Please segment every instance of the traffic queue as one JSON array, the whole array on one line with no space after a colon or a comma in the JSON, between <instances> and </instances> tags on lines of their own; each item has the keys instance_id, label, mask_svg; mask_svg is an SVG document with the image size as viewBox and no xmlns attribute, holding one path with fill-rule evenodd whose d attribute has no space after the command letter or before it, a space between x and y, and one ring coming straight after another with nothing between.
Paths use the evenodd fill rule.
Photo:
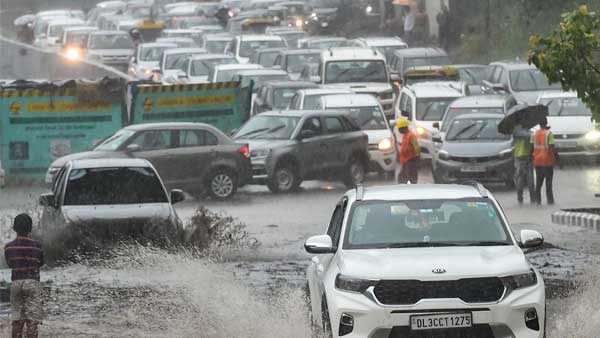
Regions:
<instances>
[{"instance_id":1,"label":"traffic queue","mask_svg":"<svg viewBox=\"0 0 600 338\"><path fill-rule=\"evenodd\" d=\"M218 154L197 165L202 168L187 178L173 179L174 186L195 193L206 189L214 198L229 199L242 184L264 184L273 192L295 191L305 179L339 179L350 187L362 182L370 173L396 179L401 166L407 166L400 149L406 134L418 142L419 161L429 161L436 184L471 180L500 182L512 187L515 183L515 141L512 134L499 132L498 127L504 117L524 107L540 104L546 106L549 123L555 136L557 152L565 157L576 156L597 160L600 156L600 134L590 120L591 113L575 94L562 92L559 86L549 83L539 69L517 59L488 64L454 64L447 53L438 47L412 47L398 36L367 36L351 39L343 36L321 35L308 24L325 10L301 1L264 0L238 1L224 0L220 2L143 3L135 1L103 1L86 14L78 10L56 10L37 13L33 19L34 45L62 52L69 59L85 59L117 68L145 85L160 88L159 92L170 92L163 88L236 83L244 94L237 101L240 124L224 126L218 113L210 119L196 119L189 113L162 122L202 122L218 127L220 131L195 132L196 126L183 133L180 125L144 126L134 132L120 129L87 153L70 155L49 164L48 183L67 159L98 158L96 151L124 151L126 156L145 158L154 163L161 175L167 176L150 151L193 147L197 153L210 152ZM214 167L212 162L223 162L221 155L230 152L243 155L235 165ZM410 174L401 181L415 181L414 174L419 165L412 160ZM141 135L147 128L157 135L148 138L150 149ZM242 145L222 152L217 148L231 143ZM187 132L195 135L190 144L182 139ZM221 187L224 171L228 189ZM159 146L154 141L158 137L163 138Z\"/></svg>"}]
</instances>

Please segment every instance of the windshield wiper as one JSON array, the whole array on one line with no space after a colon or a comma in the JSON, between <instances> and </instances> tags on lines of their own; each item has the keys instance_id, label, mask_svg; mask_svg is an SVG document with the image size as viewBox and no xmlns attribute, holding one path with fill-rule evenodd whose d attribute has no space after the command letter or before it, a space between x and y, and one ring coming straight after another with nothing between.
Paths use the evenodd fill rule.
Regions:
<instances>
[{"instance_id":1,"label":"windshield wiper","mask_svg":"<svg viewBox=\"0 0 600 338\"><path fill-rule=\"evenodd\" d=\"M337 76L332 80L336 81L342 76L346 74L350 71L354 69L353 68L349 68L345 70L344 70L337 74Z\"/></svg>"},{"instance_id":2,"label":"windshield wiper","mask_svg":"<svg viewBox=\"0 0 600 338\"><path fill-rule=\"evenodd\" d=\"M479 138L480 135L485 127L489 123L485 122L484 122L478 130L471 135L468 139L471 140Z\"/></svg>"},{"instance_id":3,"label":"windshield wiper","mask_svg":"<svg viewBox=\"0 0 600 338\"><path fill-rule=\"evenodd\" d=\"M241 138L254 134L262 132L267 131L270 129L268 128L259 128L241 135L236 136L236 138Z\"/></svg>"},{"instance_id":4,"label":"windshield wiper","mask_svg":"<svg viewBox=\"0 0 600 338\"><path fill-rule=\"evenodd\" d=\"M472 127L476 126L476 123L472 123L462 129L458 132L451 138L448 139L451 140L457 140L459 136L463 134L467 131L471 129Z\"/></svg>"},{"instance_id":5,"label":"windshield wiper","mask_svg":"<svg viewBox=\"0 0 600 338\"><path fill-rule=\"evenodd\" d=\"M248 138L253 139L265 134L270 133L277 131L286 127L286 125L281 125L270 128L266 128L258 129L253 132L248 133L242 136L254 135L253 136Z\"/></svg>"},{"instance_id":6,"label":"windshield wiper","mask_svg":"<svg viewBox=\"0 0 600 338\"><path fill-rule=\"evenodd\" d=\"M425 121L426 116L427 116L430 111L430 110L435 102L431 102L427 107L424 112L422 116L421 115L421 120Z\"/></svg>"},{"instance_id":7,"label":"windshield wiper","mask_svg":"<svg viewBox=\"0 0 600 338\"><path fill-rule=\"evenodd\" d=\"M460 244L452 242L410 242L406 243L396 243L385 245L384 244L383 248L396 248L427 247L438 247L455 246L459 246Z\"/></svg>"},{"instance_id":8,"label":"windshield wiper","mask_svg":"<svg viewBox=\"0 0 600 338\"><path fill-rule=\"evenodd\" d=\"M504 246L511 245L510 243L502 241L475 241L477 242L472 242L464 244L466 246Z\"/></svg>"}]
</instances>

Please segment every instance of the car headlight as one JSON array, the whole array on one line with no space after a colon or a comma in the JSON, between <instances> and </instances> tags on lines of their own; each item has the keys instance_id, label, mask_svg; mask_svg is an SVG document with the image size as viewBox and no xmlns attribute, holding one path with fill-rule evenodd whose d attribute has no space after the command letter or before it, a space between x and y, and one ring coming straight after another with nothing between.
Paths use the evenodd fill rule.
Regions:
<instances>
[{"instance_id":1,"label":"car headlight","mask_svg":"<svg viewBox=\"0 0 600 338\"><path fill-rule=\"evenodd\" d=\"M373 9L372 6L367 6L365 9L366 14L370 14L371 13Z\"/></svg>"},{"instance_id":2,"label":"car headlight","mask_svg":"<svg viewBox=\"0 0 600 338\"><path fill-rule=\"evenodd\" d=\"M74 48L69 48L66 52L66 58L69 60L74 61L80 59L81 55L80 51L78 49Z\"/></svg>"},{"instance_id":3,"label":"car headlight","mask_svg":"<svg viewBox=\"0 0 600 338\"><path fill-rule=\"evenodd\" d=\"M416 134L420 137L425 137L427 133L427 131L424 127L420 126L417 126L416 129Z\"/></svg>"},{"instance_id":4,"label":"car headlight","mask_svg":"<svg viewBox=\"0 0 600 338\"><path fill-rule=\"evenodd\" d=\"M500 158L504 159L511 158L513 154L513 149L511 148L512 149L507 149L502 151L499 153L500 157Z\"/></svg>"},{"instance_id":5,"label":"car headlight","mask_svg":"<svg viewBox=\"0 0 600 338\"><path fill-rule=\"evenodd\" d=\"M271 150L269 149L260 149L256 150L252 150L251 153L251 157L254 158L260 158L267 157L270 153Z\"/></svg>"},{"instance_id":6,"label":"car headlight","mask_svg":"<svg viewBox=\"0 0 600 338\"><path fill-rule=\"evenodd\" d=\"M594 143L600 141L600 131L596 130L593 130L585 134L585 140L591 143L594 142Z\"/></svg>"},{"instance_id":7,"label":"car headlight","mask_svg":"<svg viewBox=\"0 0 600 338\"><path fill-rule=\"evenodd\" d=\"M337 275L335 282L335 286L337 289L350 292L363 293L370 287L376 285L378 281L372 280L364 279L349 277L341 275Z\"/></svg>"},{"instance_id":8,"label":"car headlight","mask_svg":"<svg viewBox=\"0 0 600 338\"><path fill-rule=\"evenodd\" d=\"M297 19L295 22L296 27L300 28L304 25L304 21L300 19Z\"/></svg>"},{"instance_id":9,"label":"car headlight","mask_svg":"<svg viewBox=\"0 0 600 338\"><path fill-rule=\"evenodd\" d=\"M60 167L51 167L48 169L48 173L52 175L56 174L60 169Z\"/></svg>"},{"instance_id":10,"label":"car headlight","mask_svg":"<svg viewBox=\"0 0 600 338\"><path fill-rule=\"evenodd\" d=\"M523 288L529 287L537 284L538 281L536 273L531 269L529 273L514 275L511 276L501 277L502 282L509 291L517 290Z\"/></svg>"},{"instance_id":11,"label":"car headlight","mask_svg":"<svg viewBox=\"0 0 600 338\"><path fill-rule=\"evenodd\" d=\"M381 151L388 151L392 149L393 145L391 138L387 138L382 140L381 140L378 145L378 149Z\"/></svg>"},{"instance_id":12,"label":"car headlight","mask_svg":"<svg viewBox=\"0 0 600 338\"><path fill-rule=\"evenodd\" d=\"M444 150L440 150L438 153L438 158L442 160L448 160L449 158L450 157L448 152Z\"/></svg>"}]
</instances>

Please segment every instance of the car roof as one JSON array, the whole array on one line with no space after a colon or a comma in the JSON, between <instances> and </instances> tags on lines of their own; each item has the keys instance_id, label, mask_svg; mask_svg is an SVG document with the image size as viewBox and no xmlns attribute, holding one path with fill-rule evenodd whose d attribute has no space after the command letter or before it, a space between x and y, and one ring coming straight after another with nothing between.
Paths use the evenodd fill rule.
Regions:
<instances>
[{"instance_id":1,"label":"car roof","mask_svg":"<svg viewBox=\"0 0 600 338\"><path fill-rule=\"evenodd\" d=\"M156 41L161 42L190 42L194 43L195 41L192 39L194 38L186 37L159 37L161 38L157 38Z\"/></svg>"},{"instance_id":2,"label":"car roof","mask_svg":"<svg viewBox=\"0 0 600 338\"><path fill-rule=\"evenodd\" d=\"M343 41L347 40L347 39L343 37L323 36L311 36L313 37L309 37L305 38L305 41L309 42L313 42L332 41Z\"/></svg>"},{"instance_id":3,"label":"car roof","mask_svg":"<svg viewBox=\"0 0 600 338\"><path fill-rule=\"evenodd\" d=\"M362 37L364 38L359 38L355 40L366 42L365 43L369 46L375 47L380 46L406 46L406 44L401 38L397 37Z\"/></svg>"},{"instance_id":4,"label":"car roof","mask_svg":"<svg viewBox=\"0 0 600 338\"><path fill-rule=\"evenodd\" d=\"M482 195L478 189L472 186L467 185L449 184L401 184L399 185L394 185L367 187L364 187L362 199L364 201L374 200L389 201L416 200L430 200L434 199L439 200L469 198L481 198ZM345 193L351 200L355 200L357 196L355 188Z\"/></svg>"},{"instance_id":5,"label":"car roof","mask_svg":"<svg viewBox=\"0 0 600 338\"><path fill-rule=\"evenodd\" d=\"M268 75L287 75L289 74L285 71L281 70L269 69L252 69L248 70L243 70L237 73L237 75L244 76Z\"/></svg>"},{"instance_id":6,"label":"car roof","mask_svg":"<svg viewBox=\"0 0 600 338\"><path fill-rule=\"evenodd\" d=\"M487 107L504 107L509 95L475 95L473 96L467 96L459 98L452 103L451 103L450 107L455 108L464 108Z\"/></svg>"},{"instance_id":7,"label":"car roof","mask_svg":"<svg viewBox=\"0 0 600 338\"><path fill-rule=\"evenodd\" d=\"M182 33L197 34L202 33L198 30L190 29L182 29L176 28L178 29L165 29L161 32L166 33Z\"/></svg>"},{"instance_id":8,"label":"car roof","mask_svg":"<svg viewBox=\"0 0 600 338\"><path fill-rule=\"evenodd\" d=\"M224 70L236 70L238 69L243 70L260 69L264 68L263 66L256 64L239 64L235 63L237 64L223 64L215 65L214 67L215 69Z\"/></svg>"},{"instance_id":9,"label":"car roof","mask_svg":"<svg viewBox=\"0 0 600 338\"><path fill-rule=\"evenodd\" d=\"M277 52L281 50L281 47L277 48L273 47L274 48L260 48L256 50L255 49L255 53L262 53Z\"/></svg>"},{"instance_id":10,"label":"car roof","mask_svg":"<svg viewBox=\"0 0 600 338\"><path fill-rule=\"evenodd\" d=\"M505 117L505 115L504 114L494 113L468 113L466 114L462 114L455 117L453 117L453 121L467 119L492 118L494 118L501 119Z\"/></svg>"},{"instance_id":11,"label":"car roof","mask_svg":"<svg viewBox=\"0 0 600 338\"><path fill-rule=\"evenodd\" d=\"M399 49L394 51L394 55L405 57L432 57L447 56L447 53L443 49L435 47L417 47L415 48L409 48Z\"/></svg>"},{"instance_id":12,"label":"car roof","mask_svg":"<svg viewBox=\"0 0 600 338\"><path fill-rule=\"evenodd\" d=\"M230 41L233 37L232 35L226 34L207 34L203 36L204 40L225 41Z\"/></svg>"},{"instance_id":13,"label":"car roof","mask_svg":"<svg viewBox=\"0 0 600 338\"><path fill-rule=\"evenodd\" d=\"M422 82L413 84L406 86L406 88L413 91L417 97L461 97L465 95L462 92L461 87L463 84L462 82L448 81L433 81L429 82Z\"/></svg>"},{"instance_id":14,"label":"car roof","mask_svg":"<svg viewBox=\"0 0 600 338\"><path fill-rule=\"evenodd\" d=\"M202 54L198 55L195 55L190 58L191 61L199 60L218 59L233 59L233 57L229 55L225 54Z\"/></svg>"},{"instance_id":15,"label":"car roof","mask_svg":"<svg viewBox=\"0 0 600 338\"><path fill-rule=\"evenodd\" d=\"M284 55L295 55L314 54L319 54L321 53L321 49L283 49L285 50L281 50L281 54Z\"/></svg>"},{"instance_id":16,"label":"car roof","mask_svg":"<svg viewBox=\"0 0 600 338\"><path fill-rule=\"evenodd\" d=\"M195 53L206 53L206 50L202 48L198 48L194 47L195 48L178 48L168 49L164 51L164 54L176 54Z\"/></svg>"},{"instance_id":17,"label":"car roof","mask_svg":"<svg viewBox=\"0 0 600 338\"><path fill-rule=\"evenodd\" d=\"M312 82L303 81L281 80L272 80L264 82L264 86L266 87L279 88L315 88L319 86Z\"/></svg>"},{"instance_id":18,"label":"car roof","mask_svg":"<svg viewBox=\"0 0 600 338\"><path fill-rule=\"evenodd\" d=\"M140 130L153 130L166 129L164 128L171 129L176 129L199 128L213 128L211 125L203 123L185 122L161 122L159 123L154 123L136 124L128 126L122 129L139 131Z\"/></svg>"},{"instance_id":19,"label":"car roof","mask_svg":"<svg viewBox=\"0 0 600 338\"><path fill-rule=\"evenodd\" d=\"M339 94L353 93L353 91L347 88L313 88L309 89L304 89L300 91L306 96L317 95Z\"/></svg>"},{"instance_id":20,"label":"car roof","mask_svg":"<svg viewBox=\"0 0 600 338\"><path fill-rule=\"evenodd\" d=\"M69 17L65 18L58 18L55 20L51 20L49 23L49 25L66 24L81 24L85 25L85 21L79 18L72 17Z\"/></svg>"},{"instance_id":21,"label":"car roof","mask_svg":"<svg viewBox=\"0 0 600 338\"><path fill-rule=\"evenodd\" d=\"M301 117L310 115L314 115L335 116L344 115L345 113L341 111L323 110L284 110L280 111L272 111L264 112L258 115L269 116L280 116Z\"/></svg>"},{"instance_id":22,"label":"car roof","mask_svg":"<svg viewBox=\"0 0 600 338\"><path fill-rule=\"evenodd\" d=\"M106 159L90 159L74 160L70 161L72 169L84 169L101 168L124 167L145 167L149 168L153 166L148 161L144 159L130 158L125 159L111 158Z\"/></svg>"},{"instance_id":23,"label":"car roof","mask_svg":"<svg viewBox=\"0 0 600 338\"><path fill-rule=\"evenodd\" d=\"M536 65L531 65L523 61L519 60L511 60L509 61L502 61L494 62L490 63L490 65L494 65L503 66L509 69L510 70L520 70L537 69Z\"/></svg>"},{"instance_id":24,"label":"car roof","mask_svg":"<svg viewBox=\"0 0 600 338\"><path fill-rule=\"evenodd\" d=\"M376 59L385 60L385 56L379 52L371 48L353 47L336 47L323 50L322 49L321 56L324 59L341 60L372 60Z\"/></svg>"},{"instance_id":25,"label":"car roof","mask_svg":"<svg viewBox=\"0 0 600 338\"><path fill-rule=\"evenodd\" d=\"M379 106L379 102L373 95L369 94L335 94L333 95L326 95L321 99L325 101L325 106L329 108L333 108L340 107L338 108L349 107L364 107Z\"/></svg>"},{"instance_id":26,"label":"car roof","mask_svg":"<svg viewBox=\"0 0 600 338\"><path fill-rule=\"evenodd\" d=\"M89 34L94 35L125 35L129 36L127 32L116 30L102 30L98 31L93 31Z\"/></svg>"},{"instance_id":27,"label":"car roof","mask_svg":"<svg viewBox=\"0 0 600 338\"><path fill-rule=\"evenodd\" d=\"M553 98L574 98L578 97L578 96L577 92L571 91L564 91L560 92L556 91L546 91L548 92L543 92L540 96L539 94L538 100L540 99Z\"/></svg>"},{"instance_id":28,"label":"car roof","mask_svg":"<svg viewBox=\"0 0 600 338\"><path fill-rule=\"evenodd\" d=\"M139 45L140 47L144 48L163 47L173 47L173 49L176 49L176 45L171 43L163 42L150 42L146 43L143 43Z\"/></svg>"},{"instance_id":29,"label":"car roof","mask_svg":"<svg viewBox=\"0 0 600 338\"><path fill-rule=\"evenodd\" d=\"M240 40L243 41L283 41L282 37L276 35L260 34L256 35L250 34L246 34L242 35L239 35Z\"/></svg>"},{"instance_id":30,"label":"car roof","mask_svg":"<svg viewBox=\"0 0 600 338\"><path fill-rule=\"evenodd\" d=\"M64 32L68 32L85 31L97 31L98 29L97 27L93 26L73 26L69 27L65 27L64 29Z\"/></svg>"}]
</instances>

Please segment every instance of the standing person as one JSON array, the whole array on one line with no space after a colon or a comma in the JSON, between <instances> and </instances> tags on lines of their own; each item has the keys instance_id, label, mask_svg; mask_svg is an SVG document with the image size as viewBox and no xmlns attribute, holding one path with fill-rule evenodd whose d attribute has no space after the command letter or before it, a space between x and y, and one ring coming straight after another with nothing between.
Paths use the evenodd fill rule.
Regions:
<instances>
[{"instance_id":1,"label":"standing person","mask_svg":"<svg viewBox=\"0 0 600 338\"><path fill-rule=\"evenodd\" d=\"M441 11L436 17L438 24L439 29L438 32L438 36L440 47L445 50L447 50L449 45L450 25L450 16L447 5L442 1Z\"/></svg>"},{"instance_id":2,"label":"standing person","mask_svg":"<svg viewBox=\"0 0 600 338\"><path fill-rule=\"evenodd\" d=\"M416 4L412 3L409 7L408 12L405 16L404 19L404 40L410 47L413 42L414 44L414 32L416 16Z\"/></svg>"},{"instance_id":3,"label":"standing person","mask_svg":"<svg viewBox=\"0 0 600 338\"><path fill-rule=\"evenodd\" d=\"M532 159L532 152L533 148L531 142L531 134L530 130L517 126L514 131L513 136L514 140L515 172L515 183L517 190L517 197L519 204L523 204L523 191L526 185L529 192L530 203L534 203L536 200Z\"/></svg>"},{"instance_id":4,"label":"standing person","mask_svg":"<svg viewBox=\"0 0 600 338\"><path fill-rule=\"evenodd\" d=\"M424 1L420 1L418 5L418 10L415 16L414 38L419 45L425 45L428 43L430 35L429 24L429 17L426 11Z\"/></svg>"},{"instance_id":5,"label":"standing person","mask_svg":"<svg viewBox=\"0 0 600 338\"><path fill-rule=\"evenodd\" d=\"M556 160L555 142L553 133L549 129L547 119L546 118L540 123L540 127L531 138L531 142L533 145L533 165L535 166L536 178L536 182L535 195L537 204L541 204L541 193L542 185L545 180L547 203L550 204L554 204L553 185L552 187L553 181L554 167Z\"/></svg>"},{"instance_id":6,"label":"standing person","mask_svg":"<svg viewBox=\"0 0 600 338\"><path fill-rule=\"evenodd\" d=\"M417 135L409 129L410 122L406 119L401 118L397 122L397 126L398 130L403 136L400 146L399 155L399 161L402 166L397 179L398 183L402 183L405 184L409 182L413 184L418 183L418 166L420 158L420 146L418 142Z\"/></svg>"},{"instance_id":7,"label":"standing person","mask_svg":"<svg viewBox=\"0 0 600 338\"><path fill-rule=\"evenodd\" d=\"M43 315L42 302L42 287L40 281L40 268L44 263L44 254L41 243L31 238L30 236L32 229L32 220L28 214L20 214L15 217L13 225L13 229L17 234L17 238L5 246L5 256L8 266L12 269L11 302L12 338L22 338L25 327L25 337L30 338L38 338L38 325L41 323Z\"/></svg>"}]
</instances>

